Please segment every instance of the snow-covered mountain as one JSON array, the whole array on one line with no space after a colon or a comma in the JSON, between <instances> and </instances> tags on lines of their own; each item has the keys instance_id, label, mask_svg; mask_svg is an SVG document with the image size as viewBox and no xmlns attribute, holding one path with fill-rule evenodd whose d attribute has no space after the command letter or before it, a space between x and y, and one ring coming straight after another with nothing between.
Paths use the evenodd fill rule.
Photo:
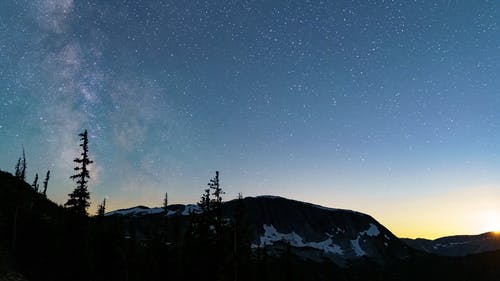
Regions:
<instances>
[{"instance_id":1,"label":"snow-covered mountain","mask_svg":"<svg viewBox=\"0 0 500 281\"><path fill-rule=\"evenodd\" d=\"M246 197L242 202L244 207L246 220L250 229L252 240L252 247L256 249L265 247L267 252L272 255L280 255L289 243L295 253L305 259L319 261L327 259L343 265L348 261L368 258L383 262L390 259L407 257L412 250L402 242L386 228L370 216L356 211L329 208L321 206L274 196L261 196L257 197ZM149 208L142 206L114 211L106 214L109 216L113 215L134 216L161 215L163 210L159 208ZM171 205L166 215L170 216L179 215L183 216L200 211L195 205ZM224 215L231 218L237 202L234 200L224 203Z\"/></svg>"},{"instance_id":2,"label":"snow-covered mountain","mask_svg":"<svg viewBox=\"0 0 500 281\"><path fill-rule=\"evenodd\" d=\"M433 240L423 239L408 239L406 238L400 239L413 248L426 252L444 256L463 256L498 250L500 250L500 234L492 232L488 232L477 235L461 235L444 237Z\"/></svg>"},{"instance_id":3,"label":"snow-covered mountain","mask_svg":"<svg viewBox=\"0 0 500 281\"><path fill-rule=\"evenodd\" d=\"M289 243L299 255L308 259L317 260L329 259L341 264L348 260L364 258L370 258L380 261L388 259L406 257L409 253L409 248L386 228L370 216L356 211L329 208L321 206L274 196L261 196L253 198L245 198L243 202L248 214L248 220L253 229L254 242L252 247L265 247L273 251ZM226 202L226 208L231 209L235 201Z\"/></svg>"}]
</instances>

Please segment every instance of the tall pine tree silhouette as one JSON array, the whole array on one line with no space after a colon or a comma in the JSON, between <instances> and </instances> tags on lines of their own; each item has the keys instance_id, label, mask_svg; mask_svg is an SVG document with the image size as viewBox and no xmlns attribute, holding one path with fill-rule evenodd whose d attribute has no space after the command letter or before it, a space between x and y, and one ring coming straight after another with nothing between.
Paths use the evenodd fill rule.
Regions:
<instances>
[{"instance_id":1,"label":"tall pine tree silhouette","mask_svg":"<svg viewBox=\"0 0 500 281\"><path fill-rule=\"evenodd\" d=\"M26 169L27 165L26 161L25 152L24 146L23 148L22 159L20 175L20 177L24 182L26 175Z\"/></svg>"},{"instance_id":2,"label":"tall pine tree silhouette","mask_svg":"<svg viewBox=\"0 0 500 281\"><path fill-rule=\"evenodd\" d=\"M105 215L106 205L106 198L104 198L102 202L98 207L97 216L99 217L103 217Z\"/></svg>"},{"instance_id":3,"label":"tall pine tree silhouette","mask_svg":"<svg viewBox=\"0 0 500 281\"><path fill-rule=\"evenodd\" d=\"M168 212L168 192L166 192L164 197L163 204L163 209L165 216Z\"/></svg>"},{"instance_id":4,"label":"tall pine tree silhouette","mask_svg":"<svg viewBox=\"0 0 500 281\"><path fill-rule=\"evenodd\" d=\"M38 173L36 173L34 180L32 184L32 187L35 191L36 192L38 193L39 189L38 178Z\"/></svg>"},{"instance_id":5,"label":"tall pine tree silhouette","mask_svg":"<svg viewBox=\"0 0 500 281\"><path fill-rule=\"evenodd\" d=\"M224 261L226 253L223 238L228 226L224 224L222 212L222 195L225 194L220 185L219 175L219 171L216 171L216 174L214 178L210 179L208 186L212 191L213 198L210 200L211 204L212 211L211 218L211 222L213 222L213 233L210 231L213 236L214 249L212 250L210 264L211 262L211 266L215 271L213 277L215 277L214 281L215 280L220 280L225 275L224 271L231 267ZM211 231L212 226L210 224L209 228Z\"/></svg>"},{"instance_id":6,"label":"tall pine tree silhouette","mask_svg":"<svg viewBox=\"0 0 500 281\"><path fill-rule=\"evenodd\" d=\"M164 243L167 243L168 239L168 216L167 218L168 212L168 192L166 192L165 195L163 202L163 234L162 238Z\"/></svg>"},{"instance_id":7,"label":"tall pine tree silhouette","mask_svg":"<svg viewBox=\"0 0 500 281\"><path fill-rule=\"evenodd\" d=\"M20 179L21 177L21 161L22 161L21 157L19 157L17 162L15 166L15 174L16 178Z\"/></svg>"},{"instance_id":8,"label":"tall pine tree silhouette","mask_svg":"<svg viewBox=\"0 0 500 281\"><path fill-rule=\"evenodd\" d=\"M88 167L89 163L90 164L94 162L89 159L88 150L88 134L86 129L83 133L79 134L81 142L80 146L82 147L81 157L79 159L78 157L73 160L78 165L73 169L79 173L71 176L70 178L76 181L77 185L73 192L69 194L69 198L65 205L67 208L80 215L87 216L87 209L90 205L89 201L90 199L90 194L87 187L88 179L90 179Z\"/></svg>"},{"instance_id":9,"label":"tall pine tree silhouette","mask_svg":"<svg viewBox=\"0 0 500 281\"><path fill-rule=\"evenodd\" d=\"M50 170L48 170L46 174L45 181L44 179L43 185L43 189L42 193L44 197L46 197L47 187L48 187L48 183L50 176Z\"/></svg>"},{"instance_id":10,"label":"tall pine tree silhouette","mask_svg":"<svg viewBox=\"0 0 500 281\"><path fill-rule=\"evenodd\" d=\"M21 180L25 181L26 169L26 160L24 146L23 148L22 157L19 158L16 164L15 169L15 176Z\"/></svg>"},{"instance_id":11,"label":"tall pine tree silhouette","mask_svg":"<svg viewBox=\"0 0 500 281\"><path fill-rule=\"evenodd\" d=\"M217 233L217 239L219 239L222 231L222 196L224 193L221 187L220 188L219 175L219 171L216 171L216 174L214 178L209 180L211 181L206 185L212 190L212 194L214 197L211 201L211 208L212 206L214 212L213 217L215 230Z\"/></svg>"}]
</instances>

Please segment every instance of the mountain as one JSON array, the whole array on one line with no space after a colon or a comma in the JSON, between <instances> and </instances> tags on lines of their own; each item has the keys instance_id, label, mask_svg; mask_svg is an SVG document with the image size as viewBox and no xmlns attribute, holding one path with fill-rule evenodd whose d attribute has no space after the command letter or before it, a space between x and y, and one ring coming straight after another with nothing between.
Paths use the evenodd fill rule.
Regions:
<instances>
[{"instance_id":1,"label":"mountain","mask_svg":"<svg viewBox=\"0 0 500 281\"><path fill-rule=\"evenodd\" d=\"M422 239L414 239L402 238L401 240L413 248L419 250L429 253L445 256L463 256L487 252L491 251L500 250L500 234L493 232L489 232L477 235L462 235L442 237L434 240Z\"/></svg>"},{"instance_id":2,"label":"mountain","mask_svg":"<svg viewBox=\"0 0 500 281\"><path fill-rule=\"evenodd\" d=\"M274 196L249 197L224 203L223 213L230 221L238 211L244 214L240 222L247 227L246 232L254 250L247 255L239 255L233 242L237 232L229 228L219 251L200 236L186 235L192 226L199 222L200 209L195 205L170 205L166 213L162 208L150 208L142 206L110 212L104 217L77 218L65 209L37 193L26 183L8 173L0 172L0 280L64 281L113 280L165 280L165 275L170 280L233 280L236 268L241 281L268 280L355 280L359 281L380 280L400 281L421 280L437 281L444 280L500 280L498 265L500 250L464 256L441 256L413 249L399 239L369 215L349 210L335 209ZM446 245L463 244L473 244L482 238L464 240L464 236L446 239ZM212 270L215 263L223 261L224 266L219 267L222 272ZM483 234L484 241L488 240L488 234ZM483 246L480 251L491 249Z\"/></svg>"},{"instance_id":3,"label":"mountain","mask_svg":"<svg viewBox=\"0 0 500 281\"><path fill-rule=\"evenodd\" d=\"M256 249L265 247L269 254L279 256L289 244L297 255L307 260L318 261L329 260L343 266L350 261L368 258L381 263L397 258L405 258L410 254L411 249L371 216L351 210L335 209L275 196L246 197L241 202L246 214L246 220L251 233L252 248ZM115 215L137 217L161 216L163 209L159 208L149 208L141 206L113 211L105 215L110 216ZM196 205L173 205L168 208L168 216L185 216L192 212L198 214L199 210ZM237 203L236 199L223 204L223 212L227 218L231 218ZM140 238L145 236L139 233Z\"/></svg>"},{"instance_id":4,"label":"mountain","mask_svg":"<svg viewBox=\"0 0 500 281\"><path fill-rule=\"evenodd\" d=\"M281 243L288 243L295 248L299 255L307 259L318 260L329 259L341 264L348 260L370 258L379 261L396 258L402 258L408 255L408 248L393 234L386 228L370 216L365 214L349 210L335 209L274 196L253 197L244 198L243 203L247 211L249 224L253 229L253 247L268 247L272 249ZM226 208L230 210L237 202L233 200L227 203Z\"/></svg>"},{"instance_id":5,"label":"mountain","mask_svg":"<svg viewBox=\"0 0 500 281\"><path fill-rule=\"evenodd\" d=\"M441 256L463 256L500 250L500 234L490 232L477 235L461 235L444 237L433 240L421 239L398 238L369 215L353 211L325 207L275 196L260 196L243 198L243 204L248 213L247 218L249 226L252 231L252 246L255 250L260 247L265 247L273 254L278 255L283 251L286 244L290 244L300 256L306 259L317 261L328 259L342 265L347 261L365 258L371 258L378 261L382 261L395 258L404 258L412 253L412 249ZM163 208L150 208L143 206L138 206L132 208L113 211L106 214L108 216L117 215L139 217L150 215L159 215L163 212ZM186 216L191 213L200 213L199 208L195 205L182 205L178 204L169 206L168 216ZM227 217L231 217L235 206L236 200L224 203L224 210Z\"/></svg>"},{"instance_id":6,"label":"mountain","mask_svg":"<svg viewBox=\"0 0 500 281\"><path fill-rule=\"evenodd\" d=\"M115 215L126 216L133 216L138 217L146 215L152 215L164 213L164 209L161 207L150 208L146 206L139 205L139 206L123 209L112 211L105 214L105 216L111 216ZM190 214L190 212L196 213L200 213L200 208L196 205L190 204L186 205L177 204L173 205L168 205L168 211L167 216L175 215L179 215L186 216Z\"/></svg>"}]
</instances>

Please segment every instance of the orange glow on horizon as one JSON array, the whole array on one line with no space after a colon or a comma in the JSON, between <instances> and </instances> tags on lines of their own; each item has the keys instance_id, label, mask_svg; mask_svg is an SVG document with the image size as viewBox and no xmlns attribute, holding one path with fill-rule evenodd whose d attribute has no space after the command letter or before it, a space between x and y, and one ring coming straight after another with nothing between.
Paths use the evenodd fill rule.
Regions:
<instances>
[{"instance_id":1,"label":"orange glow on horizon","mask_svg":"<svg viewBox=\"0 0 500 281\"><path fill-rule=\"evenodd\" d=\"M274 194L292 199L309 202L328 207L354 210L370 215L397 236L403 238L417 238L436 239L444 236L461 235L471 235L492 232L500 236L500 187L491 186L467 188L463 187L448 191L420 196L405 196L393 197L385 195L375 198L371 195L362 195L350 196L346 194L337 194L337 196L321 194L296 194L292 197L288 194ZM110 198L108 212L115 209L132 207L138 205L145 205L151 207L161 206L162 191L150 187L148 191L143 193L141 197L135 197L133 201L128 197ZM176 193L171 196L179 200L172 200L172 203L195 203L188 197L181 198ZM334 198L333 202L324 198ZM259 194L248 194L248 196L254 196ZM95 212L92 208L91 213Z\"/></svg>"}]
</instances>

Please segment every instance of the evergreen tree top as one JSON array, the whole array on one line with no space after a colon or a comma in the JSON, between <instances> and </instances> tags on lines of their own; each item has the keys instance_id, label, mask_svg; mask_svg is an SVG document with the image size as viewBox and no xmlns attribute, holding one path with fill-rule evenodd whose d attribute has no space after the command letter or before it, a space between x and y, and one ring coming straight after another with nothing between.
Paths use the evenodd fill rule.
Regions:
<instances>
[{"instance_id":1,"label":"evergreen tree top","mask_svg":"<svg viewBox=\"0 0 500 281\"><path fill-rule=\"evenodd\" d=\"M82 148L81 158L76 158L72 161L78 164L74 169L77 173L69 177L76 181L77 186L72 193L69 194L69 198L65 205L66 206L74 211L79 214L87 216L87 209L90 205L90 194L87 188L88 179L90 179L89 171L87 167L88 165L94 163L90 159L88 153L88 137L87 130L83 131L85 132L79 134L81 142L79 147L83 147Z\"/></svg>"}]
</instances>

